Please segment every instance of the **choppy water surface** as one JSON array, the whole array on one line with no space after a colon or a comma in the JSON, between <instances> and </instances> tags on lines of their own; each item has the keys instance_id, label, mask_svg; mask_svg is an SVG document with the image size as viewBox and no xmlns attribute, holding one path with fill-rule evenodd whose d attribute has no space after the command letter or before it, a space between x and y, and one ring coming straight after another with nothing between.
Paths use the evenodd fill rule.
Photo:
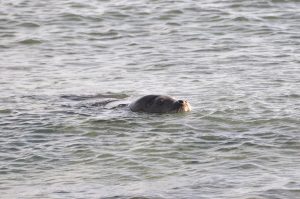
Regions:
<instances>
[{"instance_id":1,"label":"choppy water surface","mask_svg":"<svg viewBox=\"0 0 300 199\"><path fill-rule=\"evenodd\" d=\"M89 1L63 0L58 1L11 0L0 2L0 198L206 198L300 198L300 33L300 4L298 0L194 1L184 0L180 1L132 0L128 1L98 0ZM146 94L165 94L189 100L194 109L191 113L166 115L133 113L126 107L120 106Z\"/></svg>"}]
</instances>

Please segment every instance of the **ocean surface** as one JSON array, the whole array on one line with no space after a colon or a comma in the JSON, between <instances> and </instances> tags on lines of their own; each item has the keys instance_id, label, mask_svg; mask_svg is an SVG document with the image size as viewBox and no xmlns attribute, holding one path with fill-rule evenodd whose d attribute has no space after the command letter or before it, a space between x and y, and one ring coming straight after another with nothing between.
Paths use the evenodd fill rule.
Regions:
<instances>
[{"instance_id":1,"label":"ocean surface","mask_svg":"<svg viewBox=\"0 0 300 199\"><path fill-rule=\"evenodd\" d=\"M300 1L296 0L181 0L177 1L139 0L4 0L0 2L0 199L63 199L67 198L82 199L171 199L178 198L195 199L300 199ZM177 114L155 114L133 113L125 105L146 94L162 94L188 100L193 108L192 112Z\"/></svg>"}]
</instances>

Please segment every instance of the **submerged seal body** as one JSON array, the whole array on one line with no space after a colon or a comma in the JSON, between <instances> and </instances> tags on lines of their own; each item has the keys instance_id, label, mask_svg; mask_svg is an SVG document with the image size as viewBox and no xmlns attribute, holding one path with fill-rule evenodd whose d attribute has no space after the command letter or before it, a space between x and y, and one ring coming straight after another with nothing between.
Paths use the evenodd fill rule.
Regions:
<instances>
[{"instance_id":1,"label":"submerged seal body","mask_svg":"<svg viewBox=\"0 0 300 199\"><path fill-rule=\"evenodd\" d=\"M162 95L147 95L145 96L140 98L134 102L129 105L131 111L136 112L160 113L171 113L186 112L191 111L191 107L189 103L185 100L177 100L171 97Z\"/></svg>"}]
</instances>

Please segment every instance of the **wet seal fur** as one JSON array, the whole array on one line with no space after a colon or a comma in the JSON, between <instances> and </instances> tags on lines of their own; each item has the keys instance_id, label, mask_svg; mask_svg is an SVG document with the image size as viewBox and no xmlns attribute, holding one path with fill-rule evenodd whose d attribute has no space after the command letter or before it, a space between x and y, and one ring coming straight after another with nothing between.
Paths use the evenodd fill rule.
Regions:
<instances>
[{"instance_id":1,"label":"wet seal fur","mask_svg":"<svg viewBox=\"0 0 300 199\"><path fill-rule=\"evenodd\" d=\"M171 97L162 95L147 95L145 96L140 98L134 102L129 105L130 110L134 112L138 112L159 113L173 113L186 112L191 111L191 107L189 103L185 100L177 100Z\"/></svg>"}]
</instances>

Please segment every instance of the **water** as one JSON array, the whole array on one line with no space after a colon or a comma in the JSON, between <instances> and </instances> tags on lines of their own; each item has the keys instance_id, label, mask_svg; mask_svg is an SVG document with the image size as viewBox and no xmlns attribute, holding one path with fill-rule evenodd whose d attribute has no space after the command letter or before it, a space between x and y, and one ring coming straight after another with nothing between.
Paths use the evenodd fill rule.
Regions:
<instances>
[{"instance_id":1,"label":"water","mask_svg":"<svg viewBox=\"0 0 300 199\"><path fill-rule=\"evenodd\" d=\"M300 5L298 0L215 1L158 1L154 0L130 1L95 0L91 1L67 0L56 1L10 0L0 2L0 186L1 198L158 198L162 199L175 198L248 198L284 198L295 199L300 197L300 58ZM132 113L125 107L119 106L147 94L166 94L182 99L188 99L193 108L192 112L184 114L152 114Z\"/></svg>"}]
</instances>

